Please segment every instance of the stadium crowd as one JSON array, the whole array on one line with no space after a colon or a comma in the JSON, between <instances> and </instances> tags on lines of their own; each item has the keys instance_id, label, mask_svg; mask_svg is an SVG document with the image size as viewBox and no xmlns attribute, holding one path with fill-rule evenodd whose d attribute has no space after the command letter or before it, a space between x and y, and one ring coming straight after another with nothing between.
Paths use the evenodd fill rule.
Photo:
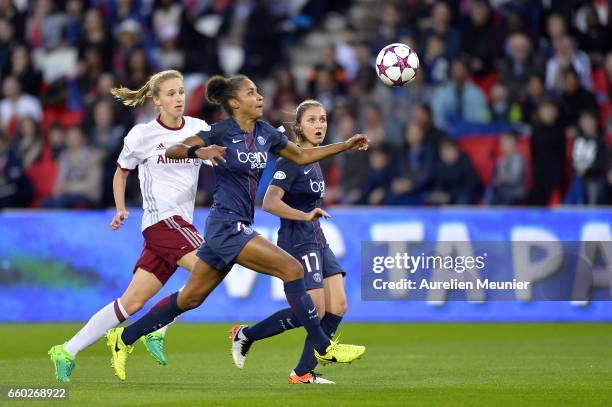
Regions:
<instances>
[{"instance_id":1,"label":"stadium crowd","mask_svg":"<svg viewBox=\"0 0 612 407\"><path fill-rule=\"evenodd\" d=\"M612 203L612 8L607 0L404 0L400 1L248 0L0 0L0 207L84 208L113 206L112 177L127 128L156 117L152 104L130 110L113 100L108 90L120 84L138 89L154 71L176 68L184 73L187 96L186 114L214 122L221 118L221 111L205 102L205 79L214 74L246 73L260 86L266 99L266 119L277 126L290 121L295 106L306 97L321 101L330 115L327 142L337 142L362 132L372 139L369 154L347 154L323 163L327 176L327 204L364 205L603 205ZM421 65L416 80L404 88L391 89L378 80L373 61L381 47L394 42L406 43L418 52ZM203 166L197 204L210 204L213 172ZM128 203L139 206L138 179L129 177Z\"/></svg>"}]
</instances>

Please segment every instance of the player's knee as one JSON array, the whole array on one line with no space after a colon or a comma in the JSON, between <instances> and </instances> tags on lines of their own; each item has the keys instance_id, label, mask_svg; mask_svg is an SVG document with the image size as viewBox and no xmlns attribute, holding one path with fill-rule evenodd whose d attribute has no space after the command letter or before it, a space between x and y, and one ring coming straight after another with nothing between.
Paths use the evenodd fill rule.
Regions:
<instances>
[{"instance_id":1,"label":"player's knee","mask_svg":"<svg viewBox=\"0 0 612 407\"><path fill-rule=\"evenodd\" d=\"M302 278L304 273L303 269L300 263L296 260L292 258L288 263L285 268L283 273L284 275L283 281L291 281Z\"/></svg>"},{"instance_id":2,"label":"player's knee","mask_svg":"<svg viewBox=\"0 0 612 407\"><path fill-rule=\"evenodd\" d=\"M342 298L337 299L330 305L330 309L326 311L339 316L343 316L346 314L348 306L346 299L346 298L342 297Z\"/></svg>"},{"instance_id":3,"label":"player's knee","mask_svg":"<svg viewBox=\"0 0 612 407\"><path fill-rule=\"evenodd\" d=\"M130 315L132 315L142 309L145 303L145 301L136 299L130 299L126 300L121 300L121 303L126 312Z\"/></svg>"},{"instance_id":4,"label":"player's knee","mask_svg":"<svg viewBox=\"0 0 612 407\"><path fill-rule=\"evenodd\" d=\"M202 293L197 291L189 291L187 292L181 292L180 296L180 300L179 307L184 310L188 310L193 309L199 307L203 302L206 296Z\"/></svg>"}]
</instances>

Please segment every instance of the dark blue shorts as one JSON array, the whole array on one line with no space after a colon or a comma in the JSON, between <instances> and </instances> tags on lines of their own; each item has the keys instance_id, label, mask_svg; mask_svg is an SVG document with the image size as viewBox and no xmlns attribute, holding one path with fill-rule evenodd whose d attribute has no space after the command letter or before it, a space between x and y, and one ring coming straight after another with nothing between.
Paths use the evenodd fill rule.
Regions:
<instances>
[{"instance_id":1,"label":"dark blue shorts","mask_svg":"<svg viewBox=\"0 0 612 407\"><path fill-rule=\"evenodd\" d=\"M218 271L225 273L229 272L234 264L237 257L241 251L248 242L259 234L248 224L237 221L226 220L216 217L209 216L207 219L204 240L197 252L198 258L205 262Z\"/></svg>"},{"instance_id":2,"label":"dark blue shorts","mask_svg":"<svg viewBox=\"0 0 612 407\"><path fill-rule=\"evenodd\" d=\"M335 255L327 244L324 249L312 248L294 248L288 252L301 263L304 269L304 279L307 290L323 288L323 279L339 274L345 275L346 273L341 268Z\"/></svg>"}]
</instances>

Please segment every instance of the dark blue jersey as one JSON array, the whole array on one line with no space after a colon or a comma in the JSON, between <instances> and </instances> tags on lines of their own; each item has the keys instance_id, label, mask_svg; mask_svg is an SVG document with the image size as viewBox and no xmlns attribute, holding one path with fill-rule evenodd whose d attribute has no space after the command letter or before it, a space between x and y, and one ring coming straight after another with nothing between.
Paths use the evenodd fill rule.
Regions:
<instances>
[{"instance_id":1,"label":"dark blue jersey","mask_svg":"<svg viewBox=\"0 0 612 407\"><path fill-rule=\"evenodd\" d=\"M253 222L255 197L259 180L268 160L268 151L277 154L286 147L288 140L286 136L264 121L256 121L252 134L242 130L233 118L229 118L211 126L209 130L199 131L198 136L208 145L216 144L227 148L225 157L226 163L222 163L215 167L215 186L213 198L213 204L210 215L234 221L241 221L249 224Z\"/></svg>"},{"instance_id":2,"label":"dark blue jersey","mask_svg":"<svg viewBox=\"0 0 612 407\"><path fill-rule=\"evenodd\" d=\"M280 157L276 162L274 173L271 184L283 189L285 193L282 200L291 207L308 213L317 207L321 207L325 192L325 182L320 167L318 163L299 165ZM327 243L318 219L311 221L300 221L281 219L281 225L278 235L278 246L288 251L292 251L297 248L310 246L321 249L325 247Z\"/></svg>"}]
</instances>

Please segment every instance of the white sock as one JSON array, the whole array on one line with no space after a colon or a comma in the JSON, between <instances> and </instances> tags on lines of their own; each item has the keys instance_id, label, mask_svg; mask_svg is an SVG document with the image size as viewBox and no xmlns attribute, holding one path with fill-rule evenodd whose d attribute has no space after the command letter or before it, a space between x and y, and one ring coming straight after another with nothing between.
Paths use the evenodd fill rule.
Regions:
<instances>
[{"instance_id":1,"label":"white sock","mask_svg":"<svg viewBox=\"0 0 612 407\"><path fill-rule=\"evenodd\" d=\"M108 330L117 326L129 317L128 313L126 312L119 299L116 300L105 306L90 318L83 328L68 341L63 347L70 353L75 356L82 350L86 348L104 336Z\"/></svg>"},{"instance_id":2,"label":"white sock","mask_svg":"<svg viewBox=\"0 0 612 407\"><path fill-rule=\"evenodd\" d=\"M173 321L159 329L155 332L162 333L160 334L165 335L166 332L170 325L177 321L180 316L179 314ZM184 284L178 291L180 292L185 286Z\"/></svg>"}]
</instances>

